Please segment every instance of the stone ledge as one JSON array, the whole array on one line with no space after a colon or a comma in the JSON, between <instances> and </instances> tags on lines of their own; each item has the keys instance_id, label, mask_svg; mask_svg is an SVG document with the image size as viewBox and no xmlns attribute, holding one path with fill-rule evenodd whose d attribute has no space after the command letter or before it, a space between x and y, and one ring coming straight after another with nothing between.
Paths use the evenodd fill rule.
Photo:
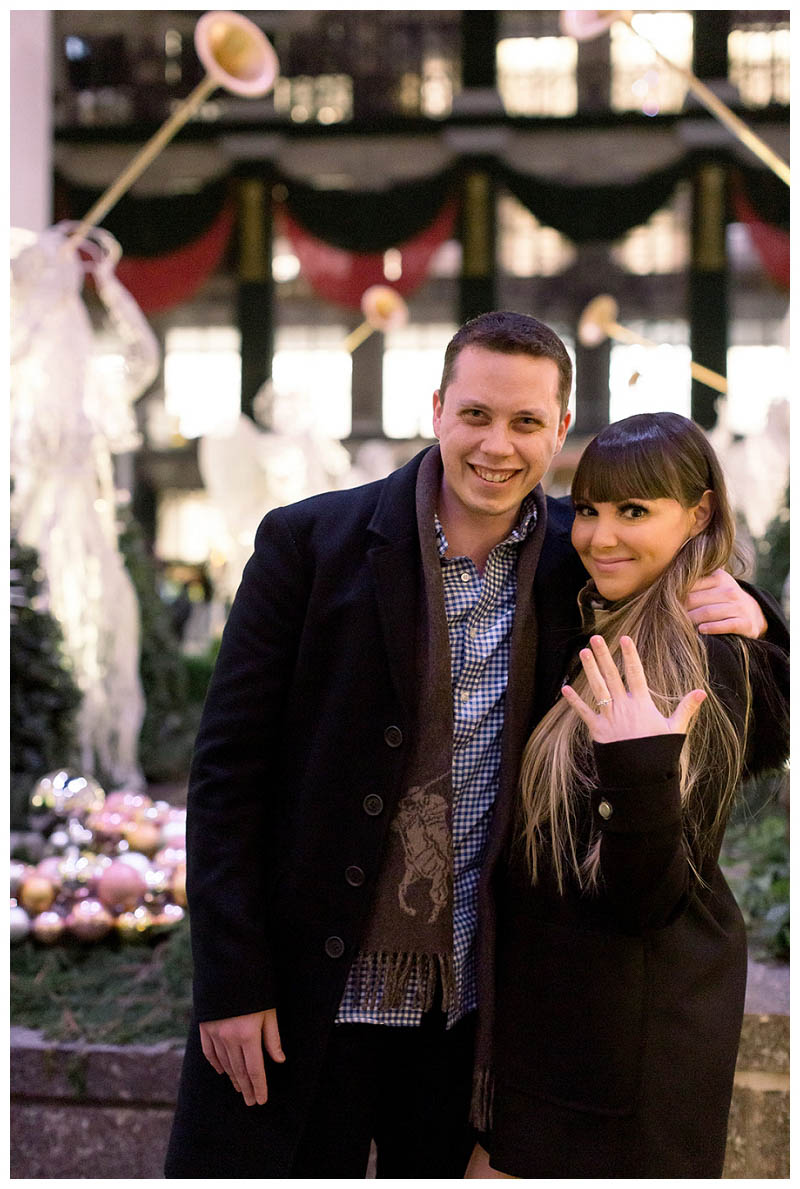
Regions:
<instances>
[{"instance_id":1,"label":"stone ledge","mask_svg":"<svg viewBox=\"0 0 800 1189\"><path fill-rule=\"evenodd\" d=\"M12 1027L10 1071L11 1105L11 1177L15 1179L112 1178L163 1179L163 1159L168 1143L183 1054L182 1041L147 1046L122 1046L52 1043L33 1030ZM748 998L737 1064L724 1174L724 1178L789 1178L789 1064L788 967L757 968L748 971Z\"/></svg>"},{"instance_id":2,"label":"stone ledge","mask_svg":"<svg viewBox=\"0 0 800 1189\"><path fill-rule=\"evenodd\" d=\"M10 1089L14 1100L21 1101L28 1099L59 1099L86 1102L139 1104L147 1107L162 1106L173 1110L183 1054L182 1042L166 1042L149 1046L88 1045L83 1043L51 1043L33 1030L11 1027Z\"/></svg>"}]
</instances>

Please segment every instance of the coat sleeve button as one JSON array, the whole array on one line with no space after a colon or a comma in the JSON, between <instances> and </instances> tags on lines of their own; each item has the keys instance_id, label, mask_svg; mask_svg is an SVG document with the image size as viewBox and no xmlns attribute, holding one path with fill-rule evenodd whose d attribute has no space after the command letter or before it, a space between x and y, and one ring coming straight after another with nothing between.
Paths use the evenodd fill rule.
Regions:
<instances>
[{"instance_id":1,"label":"coat sleeve button","mask_svg":"<svg viewBox=\"0 0 800 1189\"><path fill-rule=\"evenodd\" d=\"M324 947L326 955L331 958L337 959L343 955L345 948L344 942L339 936L332 936L326 939Z\"/></svg>"},{"instance_id":2,"label":"coat sleeve button","mask_svg":"<svg viewBox=\"0 0 800 1189\"><path fill-rule=\"evenodd\" d=\"M376 794L369 794L364 799L363 804L363 808L366 814L370 816L377 816L382 813L384 806L383 798Z\"/></svg>"},{"instance_id":3,"label":"coat sleeve button","mask_svg":"<svg viewBox=\"0 0 800 1189\"><path fill-rule=\"evenodd\" d=\"M345 873L345 879L348 884L353 887L360 887L365 881L365 873L358 865L351 865L346 868Z\"/></svg>"},{"instance_id":4,"label":"coat sleeve button","mask_svg":"<svg viewBox=\"0 0 800 1189\"><path fill-rule=\"evenodd\" d=\"M388 746L394 748L400 746L403 740L403 734L400 728L395 725L389 725L384 732L384 739Z\"/></svg>"},{"instance_id":5,"label":"coat sleeve button","mask_svg":"<svg viewBox=\"0 0 800 1189\"><path fill-rule=\"evenodd\" d=\"M614 811L612 805L605 799L598 804L598 811L601 817L602 817L606 820L610 819Z\"/></svg>"}]
</instances>

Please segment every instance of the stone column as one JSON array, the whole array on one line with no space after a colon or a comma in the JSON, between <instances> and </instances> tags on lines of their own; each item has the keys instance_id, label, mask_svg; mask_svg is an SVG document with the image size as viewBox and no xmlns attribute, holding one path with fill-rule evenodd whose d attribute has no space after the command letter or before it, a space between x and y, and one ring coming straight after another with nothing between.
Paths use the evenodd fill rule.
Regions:
<instances>
[{"instance_id":1,"label":"stone column","mask_svg":"<svg viewBox=\"0 0 800 1189\"><path fill-rule=\"evenodd\" d=\"M12 226L41 231L52 223L52 12L48 10L17 11L10 11L10 221Z\"/></svg>"},{"instance_id":2,"label":"stone column","mask_svg":"<svg viewBox=\"0 0 800 1189\"><path fill-rule=\"evenodd\" d=\"M272 273L272 212L268 182L264 177L242 176L239 180L237 320L241 338L241 409L247 415L253 418L253 401L259 389L271 376L274 341L274 295Z\"/></svg>"},{"instance_id":3,"label":"stone column","mask_svg":"<svg viewBox=\"0 0 800 1189\"><path fill-rule=\"evenodd\" d=\"M723 375L727 375L728 323L728 277L726 243L726 199L727 181L726 168L721 164L709 162L699 166L693 179L692 252L689 279L688 309L691 357L694 361ZM716 391L693 377L691 393L691 416L704 429L712 429L716 422Z\"/></svg>"}]
</instances>

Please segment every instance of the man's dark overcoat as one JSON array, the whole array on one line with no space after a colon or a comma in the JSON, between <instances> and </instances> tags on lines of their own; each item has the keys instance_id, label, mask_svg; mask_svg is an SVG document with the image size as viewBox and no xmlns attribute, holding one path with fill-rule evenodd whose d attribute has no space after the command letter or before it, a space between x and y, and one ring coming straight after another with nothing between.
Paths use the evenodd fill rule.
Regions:
<instances>
[{"instance_id":1,"label":"man's dark overcoat","mask_svg":"<svg viewBox=\"0 0 800 1189\"><path fill-rule=\"evenodd\" d=\"M226 627L200 728L190 780L188 819L188 888L194 962L194 1009L166 1168L167 1177L286 1177L352 960L358 949L388 828L399 795L417 717L414 701L420 555L414 492L422 453L384 480L351 490L322 495L269 513L262 523ZM518 589L502 753L501 787L493 824L502 833L521 752L531 725L556 698L578 622L575 596L587 576L570 544L571 508L548 498L546 531L533 589ZM198 1022L258 1011L276 1006L286 1065L267 1064L269 1103L248 1108L225 1076L216 1074L200 1050ZM513 649L523 627L535 642L538 646ZM483 933L491 939L491 921L482 921ZM478 980L491 981L491 970L483 969Z\"/></svg>"}]
</instances>

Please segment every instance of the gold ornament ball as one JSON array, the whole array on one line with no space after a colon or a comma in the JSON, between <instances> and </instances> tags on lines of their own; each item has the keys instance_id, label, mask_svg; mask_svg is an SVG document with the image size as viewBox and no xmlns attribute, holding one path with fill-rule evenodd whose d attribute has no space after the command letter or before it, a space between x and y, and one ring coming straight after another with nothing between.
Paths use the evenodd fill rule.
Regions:
<instances>
[{"instance_id":1,"label":"gold ornament ball","mask_svg":"<svg viewBox=\"0 0 800 1189\"><path fill-rule=\"evenodd\" d=\"M56 912L47 910L40 913L32 919L31 930L36 940L44 944L53 944L61 938L65 926L64 919Z\"/></svg>"},{"instance_id":2,"label":"gold ornament ball","mask_svg":"<svg viewBox=\"0 0 800 1189\"><path fill-rule=\"evenodd\" d=\"M113 926L114 922L112 915L98 899L89 898L78 901L74 904L66 919L66 929L81 941L90 942L97 941L109 933Z\"/></svg>"},{"instance_id":3,"label":"gold ornament ball","mask_svg":"<svg viewBox=\"0 0 800 1189\"><path fill-rule=\"evenodd\" d=\"M144 820L139 820L127 823L123 828L123 836L133 850L148 855L153 855L160 845L160 830L156 824Z\"/></svg>"},{"instance_id":4,"label":"gold ornament ball","mask_svg":"<svg viewBox=\"0 0 800 1189\"><path fill-rule=\"evenodd\" d=\"M181 864L174 870L172 881L172 896L175 903L184 908L187 907L186 886L186 869L185 864Z\"/></svg>"},{"instance_id":5,"label":"gold ornament ball","mask_svg":"<svg viewBox=\"0 0 800 1189\"><path fill-rule=\"evenodd\" d=\"M116 913L133 911L136 907L146 891L146 885L143 876L127 863L116 860L103 871L97 883L97 897L107 908Z\"/></svg>"},{"instance_id":6,"label":"gold ornament ball","mask_svg":"<svg viewBox=\"0 0 800 1189\"><path fill-rule=\"evenodd\" d=\"M140 939L150 928L153 922L152 914L146 907L140 906L134 910L121 913L114 921L114 926L123 940L131 941Z\"/></svg>"},{"instance_id":7,"label":"gold ornament ball","mask_svg":"<svg viewBox=\"0 0 800 1189\"><path fill-rule=\"evenodd\" d=\"M25 879L19 890L18 900L22 906L32 917L44 912L50 908L56 897L56 889L51 880L34 872Z\"/></svg>"},{"instance_id":8,"label":"gold ornament ball","mask_svg":"<svg viewBox=\"0 0 800 1189\"><path fill-rule=\"evenodd\" d=\"M176 904L166 903L159 912L154 914L152 920L153 926L167 926L171 927L181 921L185 915L184 909L180 906Z\"/></svg>"}]
</instances>

